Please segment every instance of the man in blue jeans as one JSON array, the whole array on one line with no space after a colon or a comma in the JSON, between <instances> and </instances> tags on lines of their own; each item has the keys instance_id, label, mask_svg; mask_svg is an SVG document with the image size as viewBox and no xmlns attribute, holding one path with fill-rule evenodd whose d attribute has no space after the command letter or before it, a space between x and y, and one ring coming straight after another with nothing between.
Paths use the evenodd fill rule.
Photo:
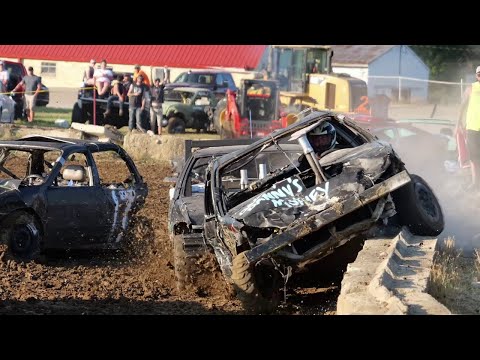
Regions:
<instances>
[{"instance_id":1,"label":"man in blue jeans","mask_svg":"<svg viewBox=\"0 0 480 360\"><path fill-rule=\"evenodd\" d=\"M141 122L142 118L142 114L145 109L146 97L146 92L148 91L148 87L143 83L143 78L140 74L136 79L134 83L131 84L128 91L129 105L129 131L132 131L135 127L144 134L146 131L143 127Z\"/></svg>"}]
</instances>

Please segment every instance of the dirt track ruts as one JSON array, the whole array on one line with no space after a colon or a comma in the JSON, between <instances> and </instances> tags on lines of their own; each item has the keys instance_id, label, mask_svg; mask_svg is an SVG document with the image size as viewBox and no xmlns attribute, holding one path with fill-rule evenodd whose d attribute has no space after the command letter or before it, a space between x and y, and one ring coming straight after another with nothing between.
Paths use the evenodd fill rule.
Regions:
<instances>
[{"instance_id":1,"label":"dirt track ruts","mask_svg":"<svg viewBox=\"0 0 480 360\"><path fill-rule=\"evenodd\" d=\"M168 167L150 163L137 163L139 170L149 185L149 194L145 206L139 213L138 222L131 234L132 244L127 251L114 253L82 252L73 252L50 254L44 263L22 263L0 256L0 314L191 314L245 314L240 303L227 289L225 282L218 272L212 274L213 280L208 287L202 285L187 293L179 294L175 286L171 246L167 231L168 192L169 184L161 181L172 172ZM289 280L286 303L279 308L277 314L334 314L342 272L320 269ZM116 172L113 164L109 170Z\"/></svg>"}]
</instances>

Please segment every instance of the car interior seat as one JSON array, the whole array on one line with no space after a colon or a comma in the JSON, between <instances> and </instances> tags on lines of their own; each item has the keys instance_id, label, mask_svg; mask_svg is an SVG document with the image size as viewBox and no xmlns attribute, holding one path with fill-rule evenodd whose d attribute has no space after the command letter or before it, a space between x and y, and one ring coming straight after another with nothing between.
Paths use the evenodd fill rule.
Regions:
<instances>
[{"instance_id":1,"label":"car interior seat","mask_svg":"<svg viewBox=\"0 0 480 360\"><path fill-rule=\"evenodd\" d=\"M200 84L206 84L206 77L204 75L200 75L198 81Z\"/></svg>"},{"instance_id":2,"label":"car interior seat","mask_svg":"<svg viewBox=\"0 0 480 360\"><path fill-rule=\"evenodd\" d=\"M67 165L64 169L62 175L63 179L69 183L66 185L72 185L77 186L88 185L87 178L87 174L86 170L83 166L79 165Z\"/></svg>"}]
</instances>

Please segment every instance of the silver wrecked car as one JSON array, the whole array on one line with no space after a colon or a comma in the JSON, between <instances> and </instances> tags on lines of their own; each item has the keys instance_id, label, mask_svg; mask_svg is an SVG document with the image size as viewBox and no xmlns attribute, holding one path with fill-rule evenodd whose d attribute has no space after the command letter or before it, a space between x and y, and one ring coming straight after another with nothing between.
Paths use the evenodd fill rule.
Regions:
<instances>
[{"instance_id":1,"label":"silver wrecked car","mask_svg":"<svg viewBox=\"0 0 480 360\"><path fill-rule=\"evenodd\" d=\"M292 273L330 254L353 238L364 235L378 226L393 225L407 226L416 235L437 235L445 228L442 210L436 197L428 185L420 176L410 175L390 144L378 140L344 116L326 112L314 112L303 119L241 150L213 160L206 171L204 236L207 244L213 249L224 276L235 288L238 296L247 308L259 312L268 312L275 308L280 298L280 290ZM304 153L297 159L288 158L287 165L280 168L269 168L266 177L242 176L271 148L282 150L287 145L294 143L300 145Z\"/></svg>"}]
</instances>

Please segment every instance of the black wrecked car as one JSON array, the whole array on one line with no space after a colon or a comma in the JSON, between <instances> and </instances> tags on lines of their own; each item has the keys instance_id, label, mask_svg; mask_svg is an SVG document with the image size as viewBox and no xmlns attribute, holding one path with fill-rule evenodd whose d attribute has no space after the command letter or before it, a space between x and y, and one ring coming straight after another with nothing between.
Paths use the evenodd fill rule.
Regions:
<instances>
[{"instance_id":1,"label":"black wrecked car","mask_svg":"<svg viewBox=\"0 0 480 360\"><path fill-rule=\"evenodd\" d=\"M114 144L74 139L68 139L39 136L30 136L17 140L0 142L0 230L2 242L15 257L25 260L36 259L44 249L116 249L123 245L130 220L137 210L142 207L148 192L147 187L131 158L120 146Z\"/></svg>"},{"instance_id":2,"label":"black wrecked car","mask_svg":"<svg viewBox=\"0 0 480 360\"><path fill-rule=\"evenodd\" d=\"M168 179L176 184L174 188L170 188L170 203L168 215L168 231L173 244L173 255L177 288L182 291L186 286L195 282L195 273L203 270L196 267L196 259L207 251L213 250L205 242L203 234L205 210L204 211L205 173L208 163L214 158L245 148L247 144L252 144L255 140L247 139L238 139L236 140L218 140L196 141L186 140L186 160L178 176ZM294 160L301 155L301 147L297 144L285 145L282 153L278 149L271 148L260 157L250 164L251 166L249 176L262 177L270 170L283 166L289 162L287 156ZM226 178L223 185L228 189L230 180ZM231 178L231 185L235 186L235 179ZM248 181L244 174L244 183Z\"/></svg>"},{"instance_id":3,"label":"black wrecked car","mask_svg":"<svg viewBox=\"0 0 480 360\"><path fill-rule=\"evenodd\" d=\"M445 228L442 210L436 197L426 182L418 176L409 174L390 144L378 140L344 116L326 112L314 112L303 119L237 152L212 160L206 172L204 236L208 245L213 248L220 267L226 279L234 285L237 295L248 309L258 312L268 312L275 308L279 301L280 290L293 272L307 269L306 265L318 261L352 239L369 233L377 227L388 225L407 226L415 235L437 235ZM273 169L262 179L250 174L251 164L271 148L279 150L292 143L301 145L303 155L285 167ZM248 184L243 183L238 173L248 171Z\"/></svg>"}]
</instances>

